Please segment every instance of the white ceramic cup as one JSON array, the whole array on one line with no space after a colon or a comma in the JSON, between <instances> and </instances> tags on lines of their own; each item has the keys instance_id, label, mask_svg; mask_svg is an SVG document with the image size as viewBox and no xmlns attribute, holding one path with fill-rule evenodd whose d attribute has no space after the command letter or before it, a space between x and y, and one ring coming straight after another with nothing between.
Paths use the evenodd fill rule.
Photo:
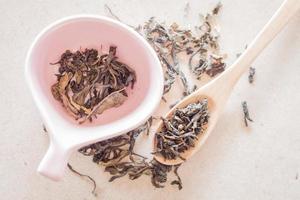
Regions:
<instances>
[{"instance_id":1,"label":"white ceramic cup","mask_svg":"<svg viewBox=\"0 0 300 200\"><path fill-rule=\"evenodd\" d=\"M38 168L38 172L54 180L59 180L63 177L69 157L72 152L84 146L125 133L135 128L146 121L152 114L159 104L163 93L163 73L161 65L155 52L145 39L141 35L131 28L117 21L105 17L92 15L76 15L59 20L48 26L36 37L29 50L26 58L25 73L26 79L33 96L34 101L40 112L48 132L50 139L50 145L48 150ZM51 93L51 85L55 83L56 79L55 75L58 67L49 64L59 60L61 55L65 50L69 49L74 51L80 48L95 48L107 52L110 45L117 45L117 55L120 60L127 64L135 70L137 75L137 81L133 90L127 89L129 96L126 102L118 108L112 108L99 115L97 120L80 125L67 114L61 103L55 100Z\"/></svg>"}]
</instances>

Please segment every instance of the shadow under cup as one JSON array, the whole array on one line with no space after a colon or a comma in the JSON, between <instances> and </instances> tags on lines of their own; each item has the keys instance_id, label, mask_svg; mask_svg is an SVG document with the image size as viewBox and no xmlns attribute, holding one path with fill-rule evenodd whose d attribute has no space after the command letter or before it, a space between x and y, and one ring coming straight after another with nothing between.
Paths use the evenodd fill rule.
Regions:
<instances>
[{"instance_id":1,"label":"shadow under cup","mask_svg":"<svg viewBox=\"0 0 300 200\"><path fill-rule=\"evenodd\" d=\"M91 122L87 121L81 126L89 126L107 124L120 119L134 112L138 107L142 105L146 98L149 98L150 94L151 81L153 81L153 65L157 65L150 50L146 48L144 42L130 31L125 27L101 19L88 18L78 18L66 20L59 23L44 32L34 45L30 58L31 72L36 80L34 81L38 84L38 89L53 108L65 119L73 124L79 124L74 118L68 114L62 104L53 97L51 91L51 87L56 81L56 75L59 65L49 65L58 61L61 55L68 49L72 51L88 48L94 48L100 51L100 48L107 53L111 45L117 46L117 56L121 62L125 63L135 70L137 79L133 89L127 88L128 98L120 107L108 109Z\"/></svg>"}]
</instances>

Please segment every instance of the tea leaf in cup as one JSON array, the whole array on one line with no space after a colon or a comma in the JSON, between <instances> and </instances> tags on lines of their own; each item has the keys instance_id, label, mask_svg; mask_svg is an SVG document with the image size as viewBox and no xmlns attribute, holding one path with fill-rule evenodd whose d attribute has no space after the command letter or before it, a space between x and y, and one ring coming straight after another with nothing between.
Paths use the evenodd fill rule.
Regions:
<instances>
[{"instance_id":1,"label":"tea leaf in cup","mask_svg":"<svg viewBox=\"0 0 300 200\"><path fill-rule=\"evenodd\" d=\"M136 81L136 74L134 70L124 63L119 60L116 55L117 47L113 46L110 46L108 54L101 54L95 49L87 49L74 52L67 50L62 54L60 60L52 65L59 65L57 77L57 82L52 85L51 89L53 97L63 105L68 113L81 123L85 122L88 118L91 122L93 118L102 113L106 110L113 107L117 107L124 103L127 98L126 87L130 87L133 88Z\"/></svg>"}]
</instances>

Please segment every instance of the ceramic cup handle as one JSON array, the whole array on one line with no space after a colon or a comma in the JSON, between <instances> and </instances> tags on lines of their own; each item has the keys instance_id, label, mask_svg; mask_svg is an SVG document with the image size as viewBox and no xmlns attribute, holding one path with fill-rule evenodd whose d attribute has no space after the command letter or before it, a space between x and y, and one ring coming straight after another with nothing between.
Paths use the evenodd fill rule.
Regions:
<instances>
[{"instance_id":1,"label":"ceramic cup handle","mask_svg":"<svg viewBox=\"0 0 300 200\"><path fill-rule=\"evenodd\" d=\"M51 141L48 149L39 166L37 171L44 176L45 176L53 180L58 181L62 179L64 175L67 165L68 159L70 155L70 151L68 151L64 149L57 144L52 141Z\"/></svg>"}]
</instances>

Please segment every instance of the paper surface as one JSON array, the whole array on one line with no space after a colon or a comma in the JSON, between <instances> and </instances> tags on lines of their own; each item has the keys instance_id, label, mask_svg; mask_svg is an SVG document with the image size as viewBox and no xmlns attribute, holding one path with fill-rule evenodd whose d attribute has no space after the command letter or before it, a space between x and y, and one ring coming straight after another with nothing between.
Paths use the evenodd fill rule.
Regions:
<instances>
[{"instance_id":1,"label":"paper surface","mask_svg":"<svg viewBox=\"0 0 300 200\"><path fill-rule=\"evenodd\" d=\"M35 36L48 24L64 16L84 13L105 15L104 3L108 4L119 18L130 25L140 24L152 16L156 16L158 20L169 22L175 21L182 25L193 27L198 19L198 13L205 13L215 5L218 1L198 0L190 1L190 13L184 18L184 9L187 1L171 0L123 1L119 0L111 1L85 1L81 0L67 1L32 1L2 0L0 9L2 16L0 20L1 43L0 48L0 86L1 90L0 105L0 159L0 199L23 199L34 200L68 199L72 200L93 199L128 199L132 200L155 199L250 199L300 199L300 83L300 14L297 15L259 57L253 65L256 69L254 84L249 85L246 73L238 83L224 110L224 112L207 142L198 153L179 169L184 188L180 191L168 184L162 189L153 188L147 176L134 181L124 178L108 183L109 175L100 167L91 162L91 158L75 153L70 161L74 168L93 177L96 181L98 186L96 198L91 194L92 184L68 172L62 182L53 182L37 174L36 169L48 146L48 139L42 130L42 121L25 84L24 75L24 64L26 52ZM245 45L251 41L280 5L281 0L224 0L220 18L222 51L228 54L228 65L235 59L235 55L243 50ZM148 153L151 149L151 137L140 136L136 152ZM250 115L254 121L246 129L244 125L241 103L245 99L248 103ZM160 113L167 110L159 108Z\"/></svg>"}]
</instances>

